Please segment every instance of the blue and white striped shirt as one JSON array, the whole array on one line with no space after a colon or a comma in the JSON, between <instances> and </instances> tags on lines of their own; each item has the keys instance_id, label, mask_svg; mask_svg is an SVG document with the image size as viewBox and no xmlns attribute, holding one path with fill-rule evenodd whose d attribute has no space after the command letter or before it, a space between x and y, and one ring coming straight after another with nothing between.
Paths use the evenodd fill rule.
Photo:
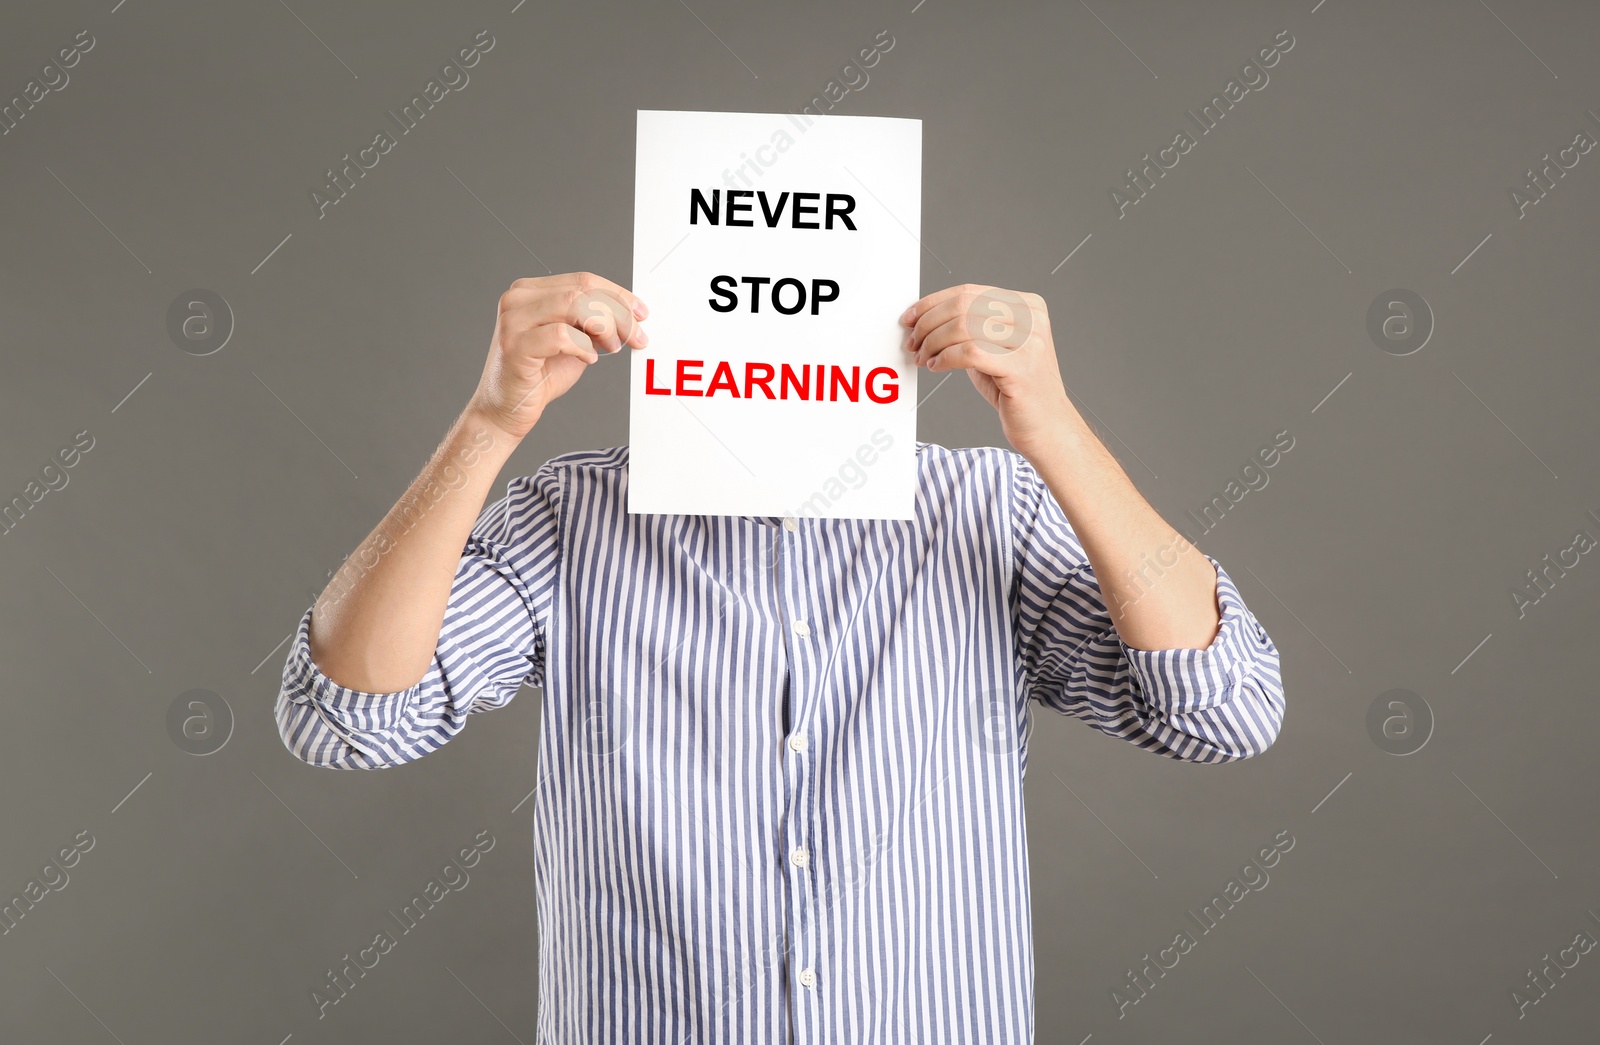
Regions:
<instances>
[{"instance_id":1,"label":"blue and white striped shirt","mask_svg":"<svg viewBox=\"0 0 1600 1045\"><path fill-rule=\"evenodd\" d=\"M567 454L508 484L507 497L484 508L463 551L432 665L418 684L395 694L351 691L321 674L309 655L307 610L286 665L275 717L287 748L310 765L344 768L394 767L434 751L462 730L470 714L505 706L523 681L542 688L543 709L533 819L539 940L539 1043L1020 1043L1033 1041L1033 957L1023 793L1030 699L1161 756L1213 764L1253 756L1273 743L1285 712L1277 649L1218 565L1219 633L1208 648L1140 651L1120 642L1081 544L1039 475L1020 454L996 448L950 449L920 442L914 521L626 514L627 447Z\"/></svg>"}]
</instances>

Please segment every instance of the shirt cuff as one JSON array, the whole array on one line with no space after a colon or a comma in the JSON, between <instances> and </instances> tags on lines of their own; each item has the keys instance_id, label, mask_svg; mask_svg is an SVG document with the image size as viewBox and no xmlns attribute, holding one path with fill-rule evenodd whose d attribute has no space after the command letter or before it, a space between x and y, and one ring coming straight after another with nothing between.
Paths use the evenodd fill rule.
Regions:
<instances>
[{"instance_id":1,"label":"shirt cuff","mask_svg":"<svg viewBox=\"0 0 1600 1045\"><path fill-rule=\"evenodd\" d=\"M1227 704L1237 693L1242 682L1252 674L1257 652L1269 641L1263 629L1247 609L1236 586L1217 560L1206 554L1217 573L1216 595L1220 611L1219 631L1205 649L1181 648L1147 651L1130 647L1119 639L1135 683L1149 705L1170 716L1206 710Z\"/></svg>"},{"instance_id":2,"label":"shirt cuff","mask_svg":"<svg viewBox=\"0 0 1600 1045\"><path fill-rule=\"evenodd\" d=\"M421 683L399 691L384 693L364 691L342 686L323 673L312 659L309 642L309 627L314 607L303 613L283 674L283 693L291 703L312 706L327 726L358 750L370 754L369 748L352 733L388 734L398 726L405 710Z\"/></svg>"}]
</instances>

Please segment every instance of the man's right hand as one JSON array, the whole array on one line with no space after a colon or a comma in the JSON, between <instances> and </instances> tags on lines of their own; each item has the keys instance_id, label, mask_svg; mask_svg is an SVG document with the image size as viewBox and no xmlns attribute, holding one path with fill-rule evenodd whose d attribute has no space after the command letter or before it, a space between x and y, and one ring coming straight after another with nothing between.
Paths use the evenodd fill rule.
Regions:
<instances>
[{"instance_id":1,"label":"man's right hand","mask_svg":"<svg viewBox=\"0 0 1600 1045\"><path fill-rule=\"evenodd\" d=\"M517 279L500 299L497 321L484 371L468 409L519 441L536 423L546 406L573 386L588 365L598 360L600 351L619 352L624 344L642 349L649 341L638 321L649 315L644 303L628 290L590 272Z\"/></svg>"}]
</instances>

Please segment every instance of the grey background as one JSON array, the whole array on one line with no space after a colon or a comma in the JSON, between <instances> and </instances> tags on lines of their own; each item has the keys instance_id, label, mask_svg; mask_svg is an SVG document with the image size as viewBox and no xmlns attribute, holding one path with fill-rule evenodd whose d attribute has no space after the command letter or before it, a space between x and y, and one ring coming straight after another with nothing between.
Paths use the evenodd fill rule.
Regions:
<instances>
[{"instance_id":1,"label":"grey background","mask_svg":"<svg viewBox=\"0 0 1600 1045\"><path fill-rule=\"evenodd\" d=\"M6 6L0 28L0 93L8 98L86 27L97 45L0 145L1 496L11 498L81 429L96 445L0 544L0 662L5 663L0 892L10 898L83 829L96 845L0 943L0 1040L23 1042L533 1041L537 992L529 804L540 709L532 690L420 763L370 774L313 770L286 753L270 716L287 634L324 580L414 477L477 380L500 292L517 276L584 269L629 278L635 108L796 111L887 29L896 43L832 111L924 119L923 290L972 280L1046 295L1068 386L1151 503L1177 526L1285 428L1296 446L1199 544L1227 566L1282 651L1289 709L1281 739L1262 757L1226 767L1183 766L1114 742L1073 720L1037 717L1029 777L1040 1042L1593 1042L1600 1024L1600 952L1590 953L1520 1020L1510 991L1600 914L1593 651L1600 569L1589 555L1520 620L1508 592L1598 514L1594 262L1600 153L1590 153L1521 219L1507 191L1581 130L1600 135L1600 6L1573 2L1074 3L646 4L260 2L67 2ZM486 27L497 46L324 220L307 190ZM498 843L447 900L320 1020L307 992L483 829ZM626 442L626 374L604 361L546 416L496 486L562 451ZM1125 218L1107 194L1283 28L1297 45ZM1297 840L1270 876L1120 1019L1108 994L1283 829ZM992 412L959 375L936 391L926 374L919 437L948 445L1004 444ZM168 303L195 286L226 297L238 327L221 352L197 358L167 336ZM1367 307L1391 287L1423 295L1437 326L1423 350L1397 357L1368 337ZM1398 758L1368 734L1368 707L1395 687L1421 695L1437 720L1423 749ZM196 687L222 695L236 720L222 750L193 756L168 735L168 707Z\"/></svg>"}]
</instances>

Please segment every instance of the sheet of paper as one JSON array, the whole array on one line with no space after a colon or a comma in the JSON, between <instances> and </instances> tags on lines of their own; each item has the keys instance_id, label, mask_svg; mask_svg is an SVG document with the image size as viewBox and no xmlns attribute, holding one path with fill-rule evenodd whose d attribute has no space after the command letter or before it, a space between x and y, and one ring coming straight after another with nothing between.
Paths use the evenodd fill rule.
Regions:
<instances>
[{"instance_id":1,"label":"sheet of paper","mask_svg":"<svg viewBox=\"0 0 1600 1045\"><path fill-rule=\"evenodd\" d=\"M650 306L648 348L631 351L629 513L911 519L915 500L917 372L905 350L899 316L919 296L921 120L893 118L642 110L638 112L633 290Z\"/></svg>"}]
</instances>

